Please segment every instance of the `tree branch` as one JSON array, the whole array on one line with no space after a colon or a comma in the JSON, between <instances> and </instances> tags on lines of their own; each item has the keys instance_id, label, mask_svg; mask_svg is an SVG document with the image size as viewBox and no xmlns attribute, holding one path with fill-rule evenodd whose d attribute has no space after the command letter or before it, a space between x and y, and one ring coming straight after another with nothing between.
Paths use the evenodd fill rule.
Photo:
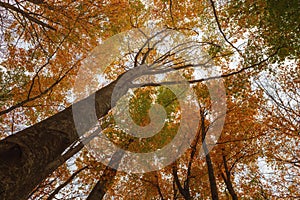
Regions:
<instances>
[{"instance_id":1,"label":"tree branch","mask_svg":"<svg viewBox=\"0 0 300 200\"><path fill-rule=\"evenodd\" d=\"M192 84L194 83L203 82L205 81L218 79L222 78L226 78L243 72L247 70L261 65L268 61L270 58L277 54L277 53L279 49L277 49L275 53L271 55L267 58L262 60L259 62L248 66L236 71L230 73L224 74L218 76L214 76L206 78L197 79L195 80L177 81L168 81L156 83L143 83L139 84L137 83L132 84L133 87L138 87L138 88L142 87L153 86L170 85L188 83ZM146 73L143 75L147 75Z\"/></svg>"},{"instance_id":2,"label":"tree branch","mask_svg":"<svg viewBox=\"0 0 300 200\"><path fill-rule=\"evenodd\" d=\"M59 193L59 191L71 182L75 177L76 176L82 171L88 168L88 166L86 166L82 168L73 173L65 182L58 187L51 193L47 199L47 200L51 200L56 197L54 196Z\"/></svg>"},{"instance_id":3,"label":"tree branch","mask_svg":"<svg viewBox=\"0 0 300 200\"><path fill-rule=\"evenodd\" d=\"M43 26L41 27L46 27L52 30L56 30L56 29L48 24L45 23L36 18L31 16L30 14L23 10L12 5L8 3L2 2L0 2L0 7L2 7L16 12L21 14L26 18L31 21L36 23L37 24Z\"/></svg>"},{"instance_id":4,"label":"tree branch","mask_svg":"<svg viewBox=\"0 0 300 200\"><path fill-rule=\"evenodd\" d=\"M213 0L210 0L213 10L213 12L217 25L219 30L226 42L240 54L241 54L239 49L232 44L227 38L221 27L217 14L217 13L214 2Z\"/></svg>"}]
</instances>

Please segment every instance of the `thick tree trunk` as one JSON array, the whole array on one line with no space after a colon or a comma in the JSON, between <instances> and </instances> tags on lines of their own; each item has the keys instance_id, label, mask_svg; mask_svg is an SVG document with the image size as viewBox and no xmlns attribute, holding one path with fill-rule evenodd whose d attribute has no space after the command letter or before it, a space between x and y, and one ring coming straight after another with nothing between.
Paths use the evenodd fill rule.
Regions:
<instances>
[{"instance_id":1,"label":"thick tree trunk","mask_svg":"<svg viewBox=\"0 0 300 200\"><path fill-rule=\"evenodd\" d=\"M58 167L60 162L52 162L59 159L64 151L75 141L79 138L73 118L72 105L64 110L56 114L51 117L23 130L0 141L0 200L19 200L26 199L32 190L44 179ZM118 79L95 93L95 102L96 114L98 119L106 115L112 107L111 102L111 98L114 87L121 76ZM80 112L87 113L85 108L90 107L91 101L94 100L92 95L74 104ZM80 127L82 133L90 128L94 124L90 124L87 122ZM116 98L117 99L126 93L129 88L122 88ZM81 116L87 116L85 114Z\"/></svg>"},{"instance_id":2,"label":"thick tree trunk","mask_svg":"<svg viewBox=\"0 0 300 200\"><path fill-rule=\"evenodd\" d=\"M72 147L65 153L57 159L52 161L46 166L44 170L47 171L55 171L57 167L61 166L64 163L71 157L81 150L84 146L84 144L83 143L79 143L79 144L73 147ZM39 185L29 194L29 198L30 197L39 189L40 185Z\"/></svg>"}]
</instances>

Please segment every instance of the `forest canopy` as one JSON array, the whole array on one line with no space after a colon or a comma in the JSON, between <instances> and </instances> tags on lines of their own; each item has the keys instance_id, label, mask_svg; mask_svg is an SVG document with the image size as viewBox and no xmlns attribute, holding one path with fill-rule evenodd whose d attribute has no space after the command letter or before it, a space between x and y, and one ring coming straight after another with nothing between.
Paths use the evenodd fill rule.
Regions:
<instances>
[{"instance_id":1,"label":"forest canopy","mask_svg":"<svg viewBox=\"0 0 300 200\"><path fill-rule=\"evenodd\" d=\"M52 0L2 0L0 4L0 190L0 200L39 199L187 199L296 199L300 197L300 67L299 57L300 47L300 2L296 0L242 0L148 0L66 0L62 1Z\"/></svg>"}]
</instances>

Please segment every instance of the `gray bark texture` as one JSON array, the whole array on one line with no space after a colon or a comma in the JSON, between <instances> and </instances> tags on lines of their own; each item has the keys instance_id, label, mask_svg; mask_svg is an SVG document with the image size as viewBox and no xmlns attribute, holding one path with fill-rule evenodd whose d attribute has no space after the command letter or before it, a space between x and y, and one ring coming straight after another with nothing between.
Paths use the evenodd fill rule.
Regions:
<instances>
[{"instance_id":1,"label":"gray bark texture","mask_svg":"<svg viewBox=\"0 0 300 200\"><path fill-rule=\"evenodd\" d=\"M92 95L82 100L60 112L34 125L23 130L0 141L0 200L18 200L27 199L33 189L59 166L60 166L61 162L54 162L57 160L59 161L64 151L74 142L80 138L73 119L72 106L76 105L76 109L80 108L83 113L86 112L85 107L94 99ZM102 88L95 93L95 105L96 115L98 119L104 117L114 105L111 105L111 96L117 82L123 75L122 74L119 78L108 85ZM123 84L123 88L119 88L114 100L116 100L125 94L129 87ZM92 124L86 123L81 130L88 130ZM85 113L83 116L87 116Z\"/></svg>"}]
</instances>

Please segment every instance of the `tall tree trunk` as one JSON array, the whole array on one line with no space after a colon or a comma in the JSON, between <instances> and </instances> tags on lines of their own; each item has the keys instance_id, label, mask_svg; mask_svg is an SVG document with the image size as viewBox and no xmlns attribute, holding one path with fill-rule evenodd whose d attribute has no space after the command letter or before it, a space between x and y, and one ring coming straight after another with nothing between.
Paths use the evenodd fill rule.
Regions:
<instances>
[{"instance_id":1,"label":"tall tree trunk","mask_svg":"<svg viewBox=\"0 0 300 200\"><path fill-rule=\"evenodd\" d=\"M225 155L221 156L223 157L223 162L225 170L225 175L222 171L221 175L231 196L233 200L238 200L237 194L235 193L231 180L231 173L229 169L228 168L226 159Z\"/></svg>"},{"instance_id":2,"label":"tall tree trunk","mask_svg":"<svg viewBox=\"0 0 300 200\"><path fill-rule=\"evenodd\" d=\"M212 199L214 200L218 200L219 199L218 196L218 191L215 177L212 163L209 153L207 154L206 155L206 160L208 171L210 186ZM206 146L206 144L203 144L203 146ZM202 147L205 148L207 149L207 147Z\"/></svg>"},{"instance_id":3,"label":"tall tree trunk","mask_svg":"<svg viewBox=\"0 0 300 200\"><path fill-rule=\"evenodd\" d=\"M91 107L91 103L94 99L92 95L91 95L60 112L34 125L4 139L0 141L0 199L3 200L27 199L31 191L33 191L36 186L59 166L61 162L53 162L59 159L63 153L72 143L78 139L80 135L78 133L73 118L72 108L74 105L79 112L85 113L84 116L88 113L87 109ZM113 105L111 105L111 97L114 88L121 75L117 80L99 90L95 94L95 103L96 115L98 119L106 115ZM81 134L88 130L93 125L91 120L91 123L87 122L81 126ZM122 87L118 92L116 100L125 94L129 88ZM95 115L92 111L90 114ZM94 119L92 115L90 119Z\"/></svg>"},{"instance_id":4,"label":"tall tree trunk","mask_svg":"<svg viewBox=\"0 0 300 200\"><path fill-rule=\"evenodd\" d=\"M114 183L114 179L117 173L117 169L120 163L125 152L122 150L117 150L113 155L110 161L110 163L108 167L107 165L102 175L90 193L87 199L88 200L102 200L108 190L112 185Z\"/></svg>"},{"instance_id":5,"label":"tall tree trunk","mask_svg":"<svg viewBox=\"0 0 300 200\"><path fill-rule=\"evenodd\" d=\"M178 168L177 170L177 164L178 163L174 162L172 168L172 174L176 185L180 193L183 197L186 200L190 200L192 199L190 193L189 188L185 188L184 185L182 188L182 186L179 179L177 172Z\"/></svg>"},{"instance_id":6,"label":"tall tree trunk","mask_svg":"<svg viewBox=\"0 0 300 200\"><path fill-rule=\"evenodd\" d=\"M128 141L123 144L120 145L121 149L118 149L112 156L108 165L104 170L103 174L102 175L90 193L87 199L88 200L102 200L109 188L113 185L115 176L116 176L119 165L120 164L125 153L126 152L122 149L130 147L129 146L133 141L132 139L128 139L130 140Z\"/></svg>"},{"instance_id":7,"label":"tall tree trunk","mask_svg":"<svg viewBox=\"0 0 300 200\"><path fill-rule=\"evenodd\" d=\"M83 143L79 143L79 144L73 147L73 146L66 151L68 152L65 153L57 159L52 161L45 167L45 171L53 171L58 167L62 165L64 163L71 157L81 150L83 147L84 146ZM40 185L39 185L29 194L29 198L30 197L39 189Z\"/></svg>"},{"instance_id":8,"label":"tall tree trunk","mask_svg":"<svg viewBox=\"0 0 300 200\"><path fill-rule=\"evenodd\" d=\"M202 144L205 155L208 172L210 185L211 195L213 200L218 200L218 191L215 177L214 172L213 165L210 156L205 139L207 130L206 131L205 124L205 118L204 113L201 113L201 121L202 139Z\"/></svg>"}]
</instances>

